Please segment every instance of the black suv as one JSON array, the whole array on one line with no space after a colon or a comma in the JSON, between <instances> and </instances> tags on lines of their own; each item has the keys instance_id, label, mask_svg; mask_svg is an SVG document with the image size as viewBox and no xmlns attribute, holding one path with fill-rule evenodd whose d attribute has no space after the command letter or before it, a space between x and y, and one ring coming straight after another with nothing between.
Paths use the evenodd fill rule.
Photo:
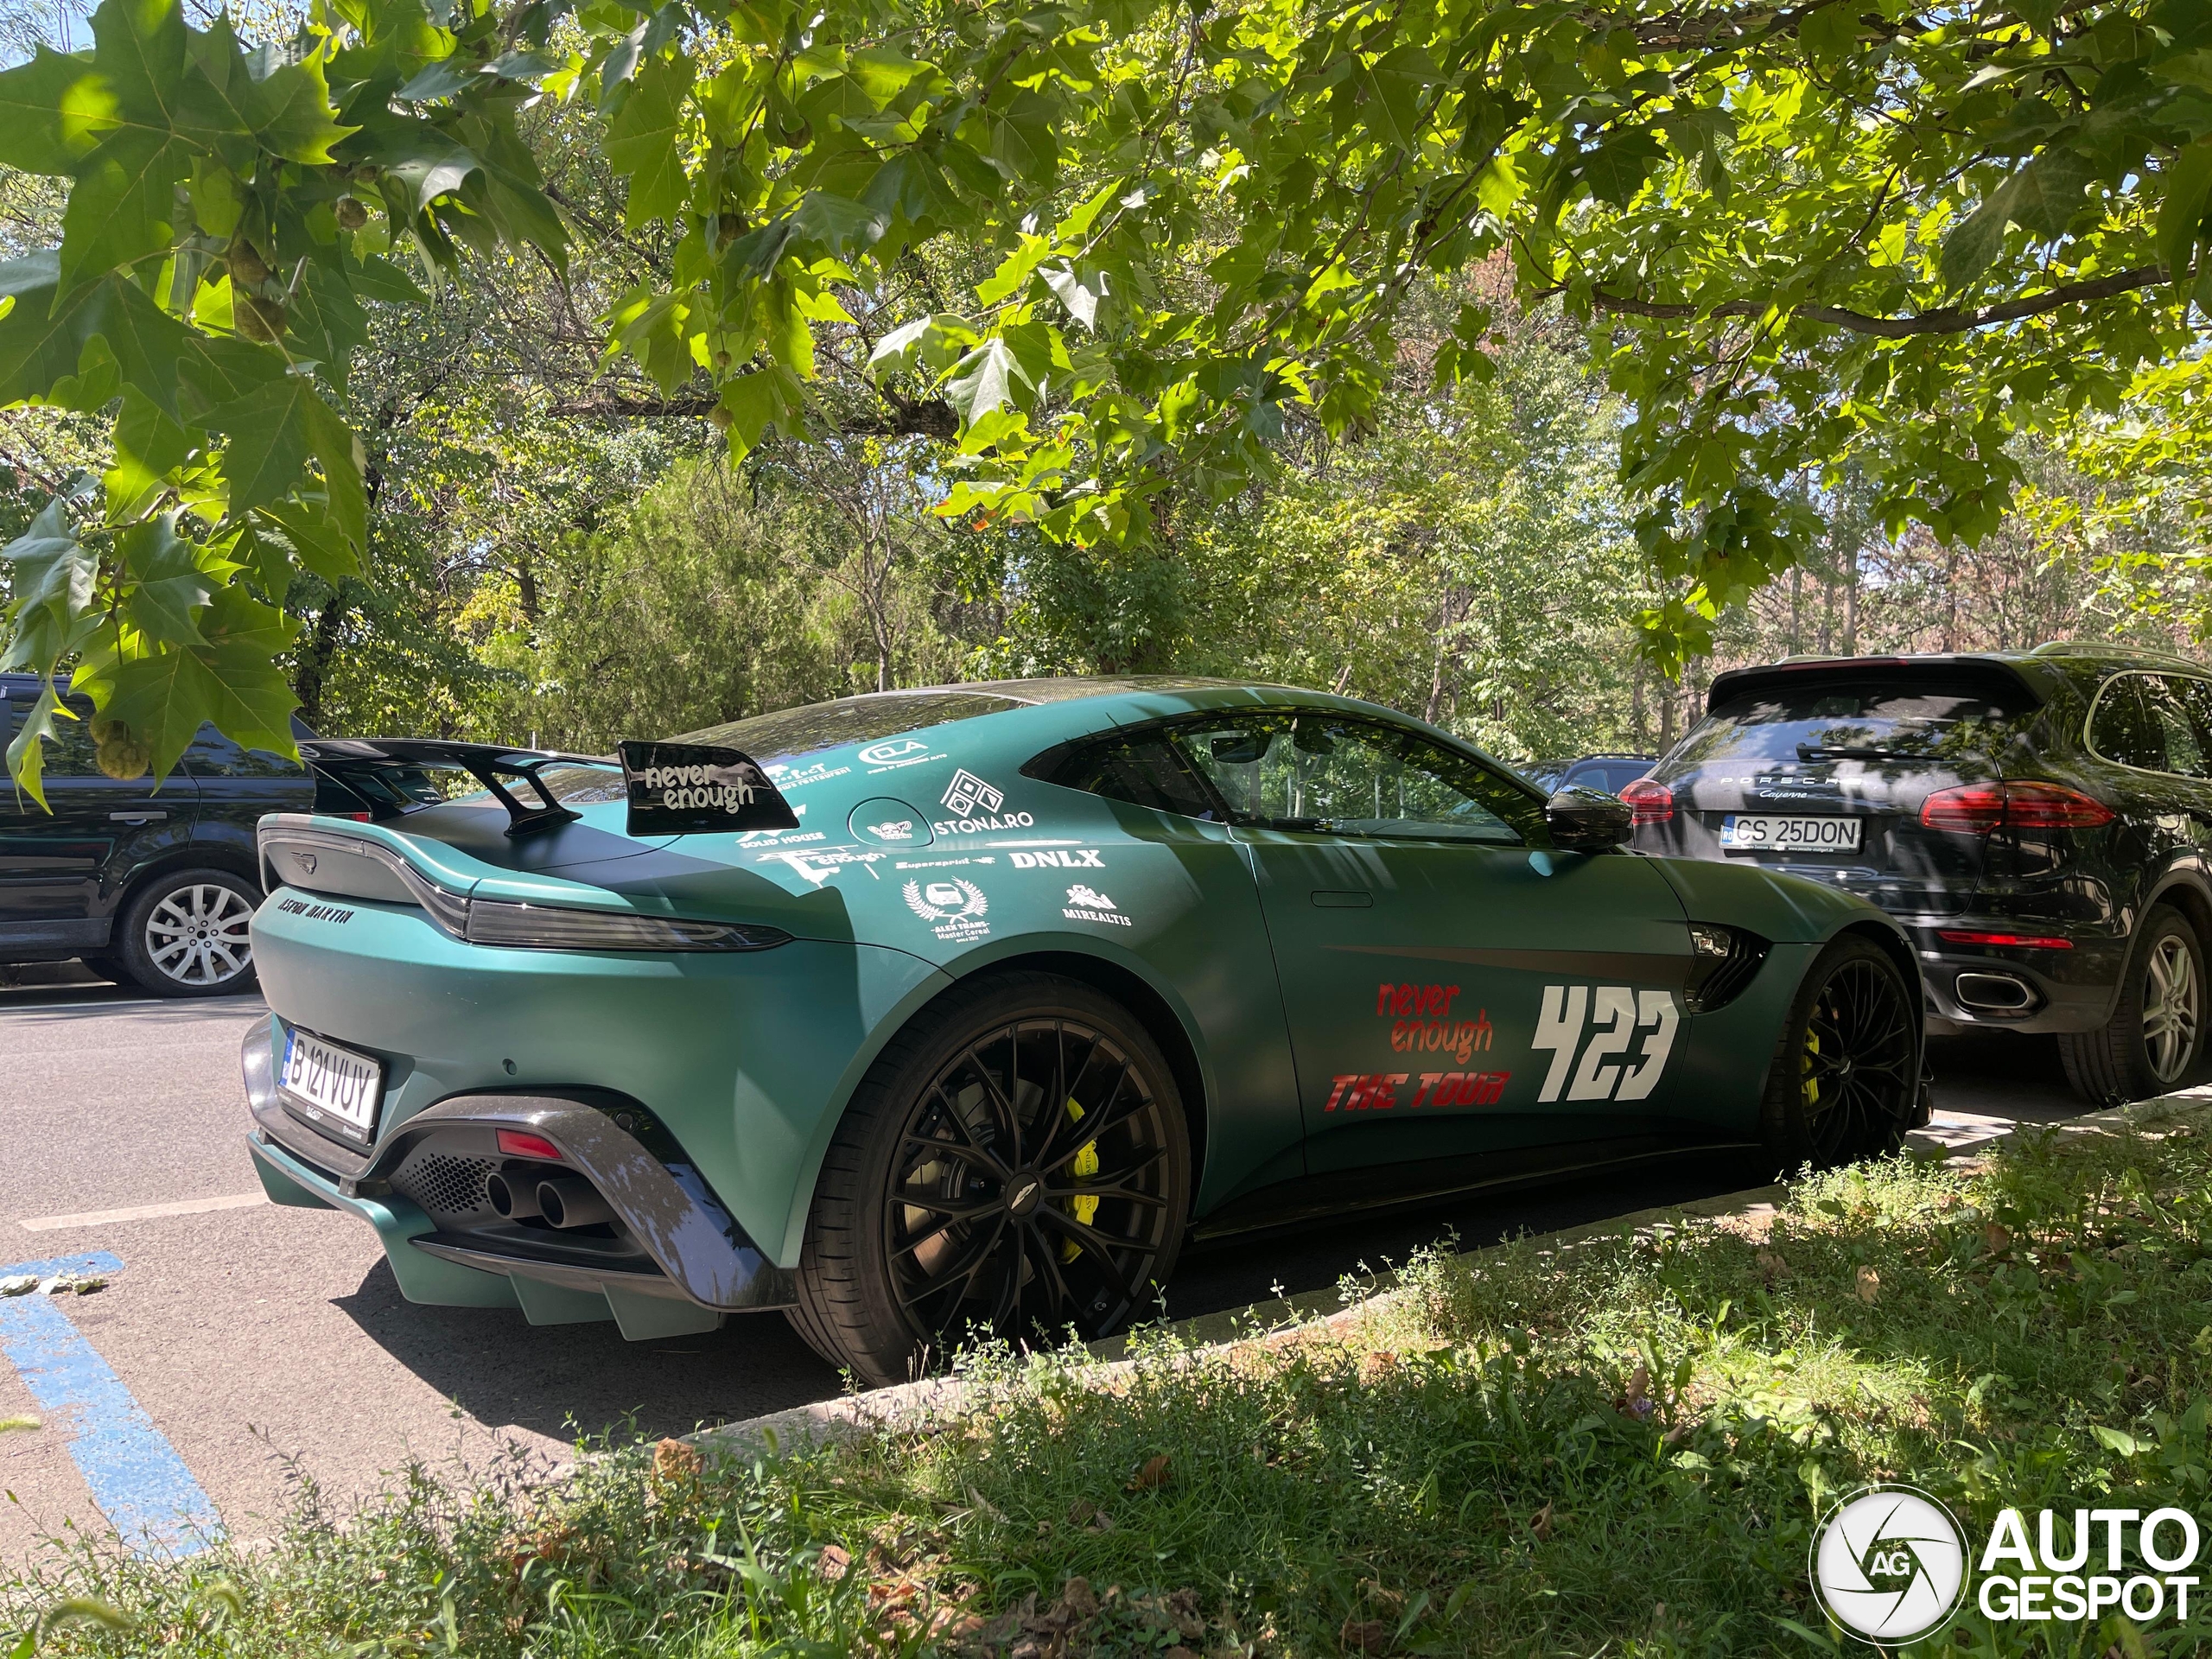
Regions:
<instances>
[{"instance_id":1,"label":"black suv","mask_svg":"<svg viewBox=\"0 0 2212 1659\"><path fill-rule=\"evenodd\" d=\"M1643 779L1621 791L1636 817L1635 845L1651 853L1759 862L1857 892L1898 917L1918 943L1931 1032L1971 1026L2057 1033L2069 1079L2083 1098L2100 1103L2159 1093L2189 1082L2206 1050L2205 952L2212 938L2212 671L2184 659L2103 645L2053 644L2023 652L1789 661L1717 675L1705 718Z\"/></svg>"},{"instance_id":2,"label":"black suv","mask_svg":"<svg viewBox=\"0 0 2212 1659\"><path fill-rule=\"evenodd\" d=\"M298 763L243 748L205 726L169 778L117 780L101 774L95 763L86 702L68 700L79 720L63 721L44 759L44 786L50 815L0 777L0 963L82 959L97 972L169 997L241 991L254 983L247 924L261 899L255 849L256 821L267 811L308 811L315 804L318 781ZM0 752L38 700L39 683L34 677L0 674Z\"/></svg>"}]
</instances>

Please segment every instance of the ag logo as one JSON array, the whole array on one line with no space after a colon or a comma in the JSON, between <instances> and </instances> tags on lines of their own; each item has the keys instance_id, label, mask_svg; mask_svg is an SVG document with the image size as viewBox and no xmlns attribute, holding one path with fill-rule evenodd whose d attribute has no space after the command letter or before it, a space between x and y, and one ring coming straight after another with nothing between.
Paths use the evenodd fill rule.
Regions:
<instances>
[{"instance_id":1,"label":"ag logo","mask_svg":"<svg viewBox=\"0 0 2212 1659\"><path fill-rule=\"evenodd\" d=\"M860 760L873 766L888 766L925 753L930 747L918 739L907 737L879 743L862 749L859 753Z\"/></svg>"},{"instance_id":2,"label":"ag logo","mask_svg":"<svg viewBox=\"0 0 2212 1659\"><path fill-rule=\"evenodd\" d=\"M1964 1597L1967 1563L1963 1534L1943 1505L1913 1487L1875 1484L1854 1493L1832 1510L1816 1533L1812 1548L1811 1575L1821 1602L1832 1619L1847 1631L1872 1643L1901 1644L1921 1637L1947 1623Z\"/></svg>"}]
</instances>

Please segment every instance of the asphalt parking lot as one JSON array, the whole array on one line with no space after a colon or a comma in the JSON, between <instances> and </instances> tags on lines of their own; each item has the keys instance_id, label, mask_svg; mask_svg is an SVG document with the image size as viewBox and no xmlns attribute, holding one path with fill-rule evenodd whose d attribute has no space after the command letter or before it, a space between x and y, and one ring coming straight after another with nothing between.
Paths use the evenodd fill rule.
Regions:
<instances>
[{"instance_id":1,"label":"asphalt parking lot","mask_svg":"<svg viewBox=\"0 0 2212 1659\"><path fill-rule=\"evenodd\" d=\"M42 1427L0 1433L0 1554L12 1562L70 1526L102 1531L156 1510L213 1513L241 1538L270 1534L304 1475L341 1505L376 1491L409 1459L482 1467L505 1442L555 1463L580 1433L674 1433L836 1395L841 1382L775 1315L734 1319L712 1336L628 1345L610 1324L531 1328L518 1313L417 1307L402 1301L369 1230L343 1214L269 1207L246 1154L236 1055L244 1029L265 1011L257 996L186 1003L145 1000L71 968L15 969L0 985L0 1275L73 1258L110 1281L96 1295L0 1300L0 1420L34 1415ZM1450 1230L1469 1245L1734 1189L1756 1175L1705 1156L1657 1164L1635 1174L1216 1248L1187 1259L1169 1288L1169 1311L1188 1316L1332 1284L1344 1272L1380 1266ZM2074 1113L2050 1039L1974 1038L1935 1046L1940 1135L1971 1138L2018 1118L2046 1120Z\"/></svg>"}]
</instances>

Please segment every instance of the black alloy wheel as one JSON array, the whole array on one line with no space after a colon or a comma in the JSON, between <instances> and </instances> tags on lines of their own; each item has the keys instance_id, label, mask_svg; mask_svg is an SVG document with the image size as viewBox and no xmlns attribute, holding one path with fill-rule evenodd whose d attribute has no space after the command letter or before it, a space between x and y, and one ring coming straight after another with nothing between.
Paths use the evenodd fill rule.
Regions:
<instances>
[{"instance_id":1,"label":"black alloy wheel","mask_svg":"<svg viewBox=\"0 0 2212 1659\"><path fill-rule=\"evenodd\" d=\"M1189 1154L1178 1090L1158 1046L1127 1010L1087 987L1040 975L1016 975L969 994L958 1010L931 1010L929 1034L903 1033L863 1087L826 1161L800 1274L802 1303L792 1321L816 1348L874 1382L895 1380L966 1342L990 1336L1034 1347L1108 1335L1143 1313L1173 1266L1189 1206Z\"/></svg>"},{"instance_id":2,"label":"black alloy wheel","mask_svg":"<svg viewBox=\"0 0 2212 1659\"><path fill-rule=\"evenodd\" d=\"M1920 1042L1918 1010L1904 976L1890 957L1871 940L1847 935L1827 947L1808 971L1795 1001L1770 1071L1765 1104L1765 1139L1786 1172L1809 1162L1824 1169L1896 1150L1902 1141L1917 1101Z\"/></svg>"}]
</instances>

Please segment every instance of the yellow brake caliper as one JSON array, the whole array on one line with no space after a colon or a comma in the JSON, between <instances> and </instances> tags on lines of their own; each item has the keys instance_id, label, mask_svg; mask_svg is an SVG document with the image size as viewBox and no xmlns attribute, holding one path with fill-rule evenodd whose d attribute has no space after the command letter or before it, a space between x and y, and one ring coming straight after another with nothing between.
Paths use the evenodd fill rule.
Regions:
<instances>
[{"instance_id":1,"label":"yellow brake caliper","mask_svg":"<svg viewBox=\"0 0 2212 1659\"><path fill-rule=\"evenodd\" d=\"M1804 1052L1802 1058L1801 1072L1803 1078L1802 1089L1804 1106L1809 1108L1818 1105L1820 1096L1820 1084L1812 1075L1820 1051L1820 1040L1816 1033L1808 1028Z\"/></svg>"},{"instance_id":2,"label":"yellow brake caliper","mask_svg":"<svg viewBox=\"0 0 2212 1659\"><path fill-rule=\"evenodd\" d=\"M1102 1166L1095 1141L1085 1143L1075 1155L1071 1168L1073 1178L1079 1181L1097 1175ZM1078 1223L1089 1226L1096 1212L1100 1201L1097 1196L1076 1196L1068 1201L1069 1212ZM1062 1253L1064 1262L1072 1262L1081 1252L1081 1246L1071 1237L1063 1242ZM1071 1121L1080 1121L1085 1114L1082 1106L1071 1096L1065 1103Z\"/></svg>"}]
</instances>

